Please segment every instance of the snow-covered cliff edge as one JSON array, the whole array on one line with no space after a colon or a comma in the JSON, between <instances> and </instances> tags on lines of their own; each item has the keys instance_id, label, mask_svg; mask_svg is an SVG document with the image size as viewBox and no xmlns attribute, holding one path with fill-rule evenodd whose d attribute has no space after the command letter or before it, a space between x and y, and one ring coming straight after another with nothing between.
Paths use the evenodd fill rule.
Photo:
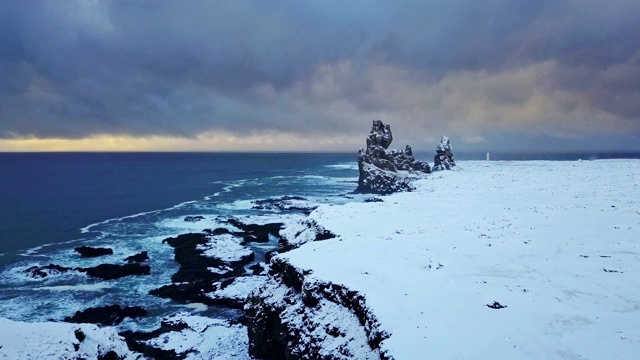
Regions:
<instances>
[{"instance_id":1,"label":"snow-covered cliff edge","mask_svg":"<svg viewBox=\"0 0 640 360\"><path fill-rule=\"evenodd\" d=\"M310 215L315 224L337 235L332 239L311 242L274 258L271 279L251 297L248 307L251 352L259 357L331 359L370 358L416 359L420 358L501 359L633 359L640 351L640 226L640 160L603 160L578 162L461 162L457 172L440 172L415 183L417 191L386 196L383 202L322 205Z\"/></svg>"}]
</instances>

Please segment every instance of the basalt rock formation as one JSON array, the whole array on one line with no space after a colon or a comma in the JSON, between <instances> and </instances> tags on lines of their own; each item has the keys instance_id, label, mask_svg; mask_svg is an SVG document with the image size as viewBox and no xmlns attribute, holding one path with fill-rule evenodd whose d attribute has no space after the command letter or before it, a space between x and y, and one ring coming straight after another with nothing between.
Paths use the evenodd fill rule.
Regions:
<instances>
[{"instance_id":1,"label":"basalt rock formation","mask_svg":"<svg viewBox=\"0 0 640 360\"><path fill-rule=\"evenodd\" d=\"M381 120L374 120L370 133L366 141L367 149L360 149L357 155L359 170L359 176L357 192L366 193L388 194L399 191L412 190L411 182L417 173L431 173L428 163L416 160L413 156L411 148L408 144L404 150L388 150L393 138L389 123L385 125Z\"/></svg>"},{"instance_id":2,"label":"basalt rock formation","mask_svg":"<svg viewBox=\"0 0 640 360\"><path fill-rule=\"evenodd\" d=\"M437 146L436 151L434 158L434 164L433 171L451 170L455 167L455 163L453 155L451 151L451 147L449 137L443 135L440 141Z\"/></svg>"}]
</instances>

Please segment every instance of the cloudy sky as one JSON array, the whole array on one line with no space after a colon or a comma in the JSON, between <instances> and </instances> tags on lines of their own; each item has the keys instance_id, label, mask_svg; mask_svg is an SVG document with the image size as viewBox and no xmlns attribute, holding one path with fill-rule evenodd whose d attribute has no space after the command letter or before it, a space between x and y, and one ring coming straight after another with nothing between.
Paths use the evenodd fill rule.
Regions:
<instances>
[{"instance_id":1,"label":"cloudy sky","mask_svg":"<svg viewBox=\"0 0 640 360\"><path fill-rule=\"evenodd\" d=\"M6 1L0 8L0 151L62 150L253 150L354 151L363 144L373 118L390 123L395 141L392 148L411 144L416 150L432 150L441 135L450 135L455 149L487 151L510 150L583 150L587 149L640 150L640 0L537 0L361 1L357 0L287 1L119 1L99 0Z\"/></svg>"}]
</instances>

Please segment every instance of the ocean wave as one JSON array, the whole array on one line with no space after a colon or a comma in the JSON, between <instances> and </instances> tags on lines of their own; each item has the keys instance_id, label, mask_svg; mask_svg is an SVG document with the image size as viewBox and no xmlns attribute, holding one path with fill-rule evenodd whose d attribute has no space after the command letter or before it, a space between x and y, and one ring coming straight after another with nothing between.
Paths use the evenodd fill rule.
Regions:
<instances>
[{"instance_id":1,"label":"ocean wave","mask_svg":"<svg viewBox=\"0 0 640 360\"><path fill-rule=\"evenodd\" d=\"M328 165L324 165L324 167L337 170L358 170L358 164L355 162L350 162L348 163L344 163Z\"/></svg>"}]
</instances>

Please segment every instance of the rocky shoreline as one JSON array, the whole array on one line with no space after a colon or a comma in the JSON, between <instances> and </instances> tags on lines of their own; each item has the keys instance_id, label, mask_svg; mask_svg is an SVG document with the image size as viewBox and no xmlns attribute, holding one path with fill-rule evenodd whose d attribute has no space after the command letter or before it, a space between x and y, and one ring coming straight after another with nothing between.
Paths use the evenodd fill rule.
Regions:
<instances>
[{"instance_id":1,"label":"rocky shoreline","mask_svg":"<svg viewBox=\"0 0 640 360\"><path fill-rule=\"evenodd\" d=\"M191 347L174 344L174 349L157 339L179 337L191 331L193 337L202 337L204 333L194 328L198 323L214 321L214 327L238 330L246 326L246 355L261 359L393 359L391 355L381 349L380 343L390 335L379 328L379 322L367 304L363 295L344 286L316 279L311 272L297 268L280 256L307 243L333 239L337 235L308 216L319 206L299 196L283 196L278 198L254 200L252 209L300 214L299 220L284 222L255 222L259 217L244 220L236 217L216 218L217 222L228 226L188 233L164 239L162 243L173 248L175 261L179 266L170 283L151 290L149 294L184 304L194 304L242 310L244 315L232 320L215 320L178 314L163 320L159 328L151 331L124 331L120 333L130 350L151 358L179 359L200 351L197 346ZM431 171L429 164L415 159L409 146L402 150L387 150L393 138L389 125L375 119L367 141L367 148L359 150L357 157L360 174L356 193L386 194L413 189L412 182ZM37 279L69 272L76 272L107 281L125 277L149 275L153 270L146 262L150 259L146 250L126 257L121 263L105 263L90 267L74 268L53 264L25 269L25 274ZM90 323L106 326L119 325L123 320L148 316L143 304L122 307L118 304L107 305L83 310L60 320L72 323ZM82 258L99 258L113 255L113 248L81 246L74 249ZM273 243L271 250L259 255L251 250L251 245ZM206 222L206 216L189 214L183 221L190 223ZM370 202L384 202L378 197L364 199ZM126 358L130 355L116 353L117 358Z\"/></svg>"}]
</instances>

